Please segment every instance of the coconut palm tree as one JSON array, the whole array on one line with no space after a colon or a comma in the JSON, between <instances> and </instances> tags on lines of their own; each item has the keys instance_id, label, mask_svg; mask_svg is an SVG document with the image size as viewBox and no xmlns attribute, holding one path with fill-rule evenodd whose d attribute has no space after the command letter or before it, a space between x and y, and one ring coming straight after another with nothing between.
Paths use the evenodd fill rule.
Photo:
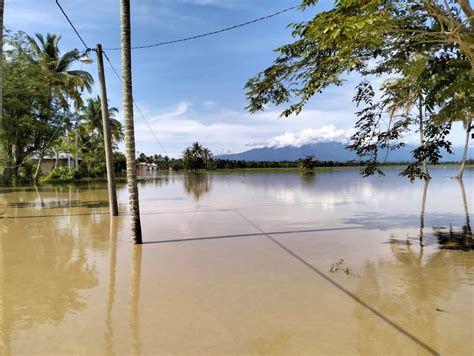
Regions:
<instances>
[{"instance_id":1,"label":"coconut palm tree","mask_svg":"<svg viewBox=\"0 0 474 356\"><path fill-rule=\"evenodd\" d=\"M80 123L86 127L90 132L98 135L103 139L103 125L101 107L101 102L98 96L94 98L87 99L86 105L82 108L82 113L80 116ZM108 113L112 139L116 143L121 142L124 138L123 128L121 123L115 118L115 114L119 113L116 107L108 107Z\"/></svg>"},{"instance_id":2,"label":"coconut palm tree","mask_svg":"<svg viewBox=\"0 0 474 356\"><path fill-rule=\"evenodd\" d=\"M34 37L26 36L30 46L30 56L32 61L40 65L46 70L53 74L54 82L51 87L52 93L60 102L62 107L65 109L69 108L68 101L69 97L74 100L77 108L80 108L83 104L81 96L84 89L90 92L92 91L92 86L94 81L92 75L86 71L71 69L72 65L80 58L80 52L76 49L67 52L62 55L58 46L62 36L48 33L45 38L42 34L38 33Z\"/></svg>"},{"instance_id":3,"label":"coconut palm tree","mask_svg":"<svg viewBox=\"0 0 474 356\"><path fill-rule=\"evenodd\" d=\"M135 153L135 141L134 130L133 107L132 84L131 61L131 43L130 20L130 0L121 0L121 39L122 57L123 97L124 125L125 125L125 145L127 168L127 182L129 194L129 203L131 227L131 235L132 239L135 244L142 244L142 239L139 206L139 200L137 178L137 169Z\"/></svg>"},{"instance_id":4,"label":"coconut palm tree","mask_svg":"<svg viewBox=\"0 0 474 356\"><path fill-rule=\"evenodd\" d=\"M57 100L60 106L66 113L65 126L71 126L71 119L69 113L69 98L74 101L76 109L82 107L83 103L81 95L85 88L88 92L92 91L93 78L90 73L82 70L72 70L71 67L79 58L79 53L77 49L72 50L61 55L59 44L61 36L48 33L45 38L42 34L38 33L33 37L27 35L27 41L29 45L29 56L31 61L39 65L44 71L48 73L51 79L50 96L50 102L49 107L44 107L42 115L44 120L48 120L50 113L53 101ZM34 177L37 180L44 152L44 149L40 151L38 165ZM66 135L68 141L70 135Z\"/></svg>"},{"instance_id":5,"label":"coconut palm tree","mask_svg":"<svg viewBox=\"0 0 474 356\"><path fill-rule=\"evenodd\" d=\"M203 147L202 145L197 142L195 142L183 152L183 160L186 168L191 170L202 169L206 167L208 163L212 160L212 155L211 151L207 148Z\"/></svg>"}]
</instances>

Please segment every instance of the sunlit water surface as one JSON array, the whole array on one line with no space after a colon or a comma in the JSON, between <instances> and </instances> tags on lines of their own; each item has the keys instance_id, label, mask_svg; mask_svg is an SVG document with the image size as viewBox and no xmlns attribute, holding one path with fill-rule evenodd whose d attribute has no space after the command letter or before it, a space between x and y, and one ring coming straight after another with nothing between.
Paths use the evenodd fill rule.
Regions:
<instances>
[{"instance_id":1,"label":"sunlit water surface","mask_svg":"<svg viewBox=\"0 0 474 356\"><path fill-rule=\"evenodd\" d=\"M108 214L107 192L104 184L0 190L0 286L0 354L40 353L118 354L141 353L182 354L441 354L472 355L474 334L474 257L468 212L473 210L474 170L467 170L463 183L450 179L456 170L437 168L429 184L419 181L412 184L390 169L385 177L362 178L357 170L341 169L309 175L294 173L250 173L185 175L165 172L155 180L140 182L140 198L144 245L135 248L130 242L126 186L119 183L120 216L111 220Z\"/></svg>"}]
</instances>

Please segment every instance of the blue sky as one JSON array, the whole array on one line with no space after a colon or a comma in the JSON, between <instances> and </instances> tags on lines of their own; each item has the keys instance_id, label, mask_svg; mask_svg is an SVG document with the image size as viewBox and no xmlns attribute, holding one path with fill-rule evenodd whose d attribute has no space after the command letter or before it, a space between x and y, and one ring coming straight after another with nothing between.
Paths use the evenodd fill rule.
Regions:
<instances>
[{"instance_id":1,"label":"blue sky","mask_svg":"<svg viewBox=\"0 0 474 356\"><path fill-rule=\"evenodd\" d=\"M273 49L292 40L288 24L308 19L317 11L325 10L331 5L331 1L321 1L318 6L305 12L291 11L265 21L225 33L184 43L134 51L132 61L134 98L144 113L166 152L159 146L140 115L135 111L137 151L149 154L158 153L178 157L185 148L195 141L201 142L216 154L241 151L266 145L302 144L322 140L344 140L351 132L355 119L352 97L358 77L349 77L344 86L331 88L312 100L298 117L279 118L280 109L272 107L261 113L251 115L244 110L247 104L243 87L248 79L271 64L275 56ZM141 45L176 39L242 23L299 4L298 0L132 0L132 45ZM5 0L5 27L10 30L23 30L29 34L50 32L62 35L61 47L63 51L74 48L83 49L82 45L57 7L54 0ZM88 45L92 47L99 41L105 48L120 47L119 0L59 0ZM121 85L108 66L106 66L108 93L111 105L118 107L121 113ZM453 144L460 145L464 141L460 123L456 123L451 137ZM120 70L120 51L107 51L116 69ZM82 66L96 76L96 65ZM92 95L97 95L98 91L96 86Z\"/></svg>"}]
</instances>

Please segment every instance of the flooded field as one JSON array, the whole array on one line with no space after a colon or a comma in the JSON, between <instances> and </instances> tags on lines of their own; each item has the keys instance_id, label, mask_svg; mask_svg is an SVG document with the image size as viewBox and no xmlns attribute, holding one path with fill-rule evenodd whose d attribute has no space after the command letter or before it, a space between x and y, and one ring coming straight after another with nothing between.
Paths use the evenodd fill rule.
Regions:
<instances>
[{"instance_id":1,"label":"flooded field","mask_svg":"<svg viewBox=\"0 0 474 356\"><path fill-rule=\"evenodd\" d=\"M314 354L437 354L470 355L474 349L474 254L470 232L469 211L474 211L474 170L466 170L463 184L451 178L456 170L439 168L432 171L433 178L428 184L418 181L412 184L390 169L385 177L362 178L357 170L342 169L306 175L296 173L162 174L155 180L140 182L140 193L144 246L132 246L128 235L127 194L125 185L118 185L120 216L111 220L108 213L106 184L16 189L0 189L0 251L0 354L141 354L268 354L277 355Z\"/></svg>"}]
</instances>

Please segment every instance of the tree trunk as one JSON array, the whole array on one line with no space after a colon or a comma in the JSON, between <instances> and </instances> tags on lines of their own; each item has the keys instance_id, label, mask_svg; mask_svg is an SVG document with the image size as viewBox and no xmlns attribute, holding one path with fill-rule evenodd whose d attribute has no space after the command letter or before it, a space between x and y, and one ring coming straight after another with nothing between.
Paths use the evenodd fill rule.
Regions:
<instances>
[{"instance_id":1,"label":"tree trunk","mask_svg":"<svg viewBox=\"0 0 474 356\"><path fill-rule=\"evenodd\" d=\"M420 231L419 236L421 246L423 244L424 230L424 219L426 204L427 192L428 190L429 180L425 180L424 183L422 198L422 201L420 213Z\"/></svg>"},{"instance_id":2,"label":"tree trunk","mask_svg":"<svg viewBox=\"0 0 474 356\"><path fill-rule=\"evenodd\" d=\"M457 176L454 178L458 179L462 179L465 167L465 165L467 158L469 140L470 136L470 132L472 127L472 120L468 120L467 123L465 138L465 141L463 155L459 172Z\"/></svg>"},{"instance_id":3,"label":"tree trunk","mask_svg":"<svg viewBox=\"0 0 474 356\"><path fill-rule=\"evenodd\" d=\"M0 46L1 50L0 57L0 143L1 141L1 131L3 119L3 26L4 4L4 0L0 0ZM0 168L4 166L1 164L3 160L2 155L3 148L4 147L0 146ZM4 174L0 170L0 175Z\"/></svg>"},{"instance_id":4,"label":"tree trunk","mask_svg":"<svg viewBox=\"0 0 474 356\"><path fill-rule=\"evenodd\" d=\"M420 94L419 101L419 126L420 140L420 144L423 148L425 146L424 137L423 113L423 107L422 98ZM428 167L426 160L426 159L423 162L423 168L424 172L426 175L426 179L430 179L431 178L429 174Z\"/></svg>"},{"instance_id":5,"label":"tree trunk","mask_svg":"<svg viewBox=\"0 0 474 356\"><path fill-rule=\"evenodd\" d=\"M123 85L123 104L125 135L125 145L127 169L127 182L129 194L129 202L131 226L131 236L134 243L138 244L142 244L142 236L140 220L138 187L137 184L137 169L135 153L135 147L133 109L132 82L131 61L130 3L130 0L121 0L121 45L122 49L121 54Z\"/></svg>"}]
</instances>

